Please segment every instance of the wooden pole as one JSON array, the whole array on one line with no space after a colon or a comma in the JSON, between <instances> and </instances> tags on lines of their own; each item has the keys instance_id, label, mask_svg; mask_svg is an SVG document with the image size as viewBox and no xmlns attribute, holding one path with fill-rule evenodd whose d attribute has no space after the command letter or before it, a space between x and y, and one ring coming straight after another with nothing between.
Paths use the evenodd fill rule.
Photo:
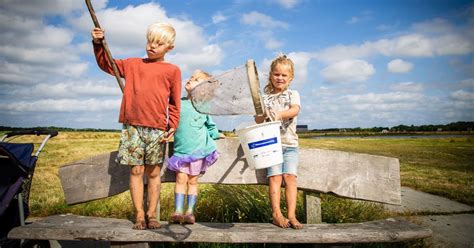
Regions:
<instances>
[{"instance_id":1,"label":"wooden pole","mask_svg":"<svg viewBox=\"0 0 474 248\"><path fill-rule=\"evenodd\" d=\"M259 83L257 71L254 60L249 59L246 64L249 81L250 90L251 90L252 99L254 104L255 110L257 116L263 116L264 113L262 105L262 102L259 89Z\"/></svg>"},{"instance_id":2,"label":"wooden pole","mask_svg":"<svg viewBox=\"0 0 474 248\"><path fill-rule=\"evenodd\" d=\"M115 76L120 88L123 94L124 89L124 86L117 67L114 61L111 53L106 42L105 38L101 40L102 45L104 49L108 59L112 67ZM95 14L95 12L90 1L91 0L85 0L87 6L92 19L94 24L96 28L101 28L97 18Z\"/></svg>"},{"instance_id":3,"label":"wooden pole","mask_svg":"<svg viewBox=\"0 0 474 248\"><path fill-rule=\"evenodd\" d=\"M304 206L306 214L306 223L309 224L318 224L322 223L321 201L316 193L306 192L305 190L304 195Z\"/></svg>"}]
</instances>

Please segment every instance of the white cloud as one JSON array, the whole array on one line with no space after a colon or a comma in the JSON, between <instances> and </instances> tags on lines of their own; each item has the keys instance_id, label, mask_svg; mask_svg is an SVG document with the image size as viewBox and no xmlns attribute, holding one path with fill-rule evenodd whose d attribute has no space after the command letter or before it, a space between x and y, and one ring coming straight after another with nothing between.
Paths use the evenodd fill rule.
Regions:
<instances>
[{"instance_id":1,"label":"white cloud","mask_svg":"<svg viewBox=\"0 0 474 248\"><path fill-rule=\"evenodd\" d=\"M227 20L227 17L222 14L223 13L218 12L212 16L212 20L214 24L220 23Z\"/></svg>"},{"instance_id":2,"label":"white cloud","mask_svg":"<svg viewBox=\"0 0 474 248\"><path fill-rule=\"evenodd\" d=\"M363 82L367 80L371 76L376 72L373 66L365 61L361 60L344 60L330 65L325 68L321 70L321 75L326 81L331 82Z\"/></svg>"},{"instance_id":3,"label":"white cloud","mask_svg":"<svg viewBox=\"0 0 474 248\"><path fill-rule=\"evenodd\" d=\"M284 45L284 42L274 37L278 37L274 33L273 29L277 29L279 28L286 29L290 26L287 23L275 20L270 16L254 11L252 12L243 14L241 20L243 24L261 27L263 29L258 31L257 30L256 35L259 39L264 45L266 49L272 50L280 48Z\"/></svg>"},{"instance_id":4,"label":"white cloud","mask_svg":"<svg viewBox=\"0 0 474 248\"><path fill-rule=\"evenodd\" d=\"M31 101L25 101L6 103L0 103L0 110L4 111L19 112L64 112L87 111L107 111L116 110L120 108L121 99L113 100L105 100L89 99L85 100L69 99L41 99L43 100Z\"/></svg>"},{"instance_id":5,"label":"white cloud","mask_svg":"<svg viewBox=\"0 0 474 248\"><path fill-rule=\"evenodd\" d=\"M402 82L400 83L392 84L390 87L391 90L397 91L414 92L418 92L423 91L424 88L422 84L410 82Z\"/></svg>"},{"instance_id":6,"label":"white cloud","mask_svg":"<svg viewBox=\"0 0 474 248\"><path fill-rule=\"evenodd\" d=\"M474 104L474 92L470 92L463 90L457 90L459 91L452 92L450 95L450 96L453 100L460 101L465 101L472 102L469 104Z\"/></svg>"},{"instance_id":7,"label":"white cloud","mask_svg":"<svg viewBox=\"0 0 474 248\"><path fill-rule=\"evenodd\" d=\"M275 38L275 37L274 33L270 30L265 30L267 31L262 31L257 34L257 36L264 44L265 48L269 49L270 50L276 49L281 47L285 44L283 42Z\"/></svg>"},{"instance_id":8,"label":"white cloud","mask_svg":"<svg viewBox=\"0 0 474 248\"><path fill-rule=\"evenodd\" d=\"M395 103L393 104L408 103L413 104L419 101L423 98L423 95L419 93L403 92L392 92L388 93L382 93L378 94L374 93L370 93L358 95L349 95L344 97L348 102L358 104L374 104Z\"/></svg>"},{"instance_id":9,"label":"white cloud","mask_svg":"<svg viewBox=\"0 0 474 248\"><path fill-rule=\"evenodd\" d=\"M433 42L435 49L436 54L441 55L460 55L467 54L474 51L474 41L460 35L456 34L450 34L448 35L444 35L433 39Z\"/></svg>"},{"instance_id":10,"label":"white cloud","mask_svg":"<svg viewBox=\"0 0 474 248\"><path fill-rule=\"evenodd\" d=\"M278 40L273 38L274 37L269 37L271 38L266 39L265 47L268 49L273 50L271 49L276 49L282 47L284 43Z\"/></svg>"},{"instance_id":11,"label":"white cloud","mask_svg":"<svg viewBox=\"0 0 474 248\"><path fill-rule=\"evenodd\" d=\"M145 55L146 33L148 26L155 22L161 21L171 23L176 31L175 47L166 58L173 63L179 64L183 72L187 72L188 68L194 69L205 66L212 66L220 63L224 53L218 44L209 43L210 37L206 37L203 28L193 23L192 21L168 17L165 10L161 6L155 2L151 2L135 6L130 5L123 9L111 8L97 11L97 15L101 23L106 32L106 38L112 53L116 57L123 57L136 56L139 54ZM89 33L92 28L92 24L88 13L84 13L79 19L70 20L79 28Z\"/></svg>"},{"instance_id":12,"label":"white cloud","mask_svg":"<svg viewBox=\"0 0 474 248\"><path fill-rule=\"evenodd\" d=\"M71 0L43 0L39 1L23 0L2 0L2 7L8 8L9 10L14 12L32 15L58 14L68 14L73 11L83 9L85 5L83 1ZM100 8L104 7L107 0L93 0L94 8Z\"/></svg>"},{"instance_id":13,"label":"white cloud","mask_svg":"<svg viewBox=\"0 0 474 248\"><path fill-rule=\"evenodd\" d=\"M391 40L387 39L383 39L369 44L374 50L376 52L382 54L386 56L399 56L422 57L428 57L433 55L433 46L432 42L428 37L418 34L412 34L408 35L404 35L397 38Z\"/></svg>"},{"instance_id":14,"label":"white cloud","mask_svg":"<svg viewBox=\"0 0 474 248\"><path fill-rule=\"evenodd\" d=\"M222 59L223 59L224 55L221 49L218 45L208 45L203 47L196 47L201 50L197 50L192 53L177 53L169 55L169 59L180 66L181 70L189 72L198 69L202 69L203 67L212 66L218 65Z\"/></svg>"},{"instance_id":15,"label":"white cloud","mask_svg":"<svg viewBox=\"0 0 474 248\"><path fill-rule=\"evenodd\" d=\"M442 18L434 18L434 19L417 23L413 24L413 29L417 32L424 33L441 34L453 32L454 28L452 24L448 21Z\"/></svg>"},{"instance_id":16,"label":"white cloud","mask_svg":"<svg viewBox=\"0 0 474 248\"><path fill-rule=\"evenodd\" d=\"M276 0L276 2L280 5L285 8L290 9L296 6L299 2L299 0Z\"/></svg>"},{"instance_id":17,"label":"white cloud","mask_svg":"<svg viewBox=\"0 0 474 248\"><path fill-rule=\"evenodd\" d=\"M409 62L407 62L401 59L393 59L395 60L391 60L387 65L388 72L389 71L395 73L405 73L411 71L413 68L413 64Z\"/></svg>"},{"instance_id":18,"label":"white cloud","mask_svg":"<svg viewBox=\"0 0 474 248\"><path fill-rule=\"evenodd\" d=\"M299 85L306 83L308 80L308 69L309 71L308 65L312 57L313 56L309 53L301 52L293 52L288 54L288 57L293 61L295 68L295 76L294 83L298 84Z\"/></svg>"},{"instance_id":19,"label":"white cloud","mask_svg":"<svg viewBox=\"0 0 474 248\"><path fill-rule=\"evenodd\" d=\"M422 34L412 34L404 35L391 39L381 39L374 42L366 42L360 45L338 45L329 47L317 53L318 59L324 62L329 63L342 60L351 59L362 59L377 55L392 57L402 56L403 57L432 57L436 55L463 55L468 54L474 51L474 41L466 37L455 34L448 34L441 36L430 37Z\"/></svg>"},{"instance_id":20,"label":"white cloud","mask_svg":"<svg viewBox=\"0 0 474 248\"><path fill-rule=\"evenodd\" d=\"M463 80L460 82L460 86L466 88L474 88L474 78L470 78L468 79Z\"/></svg>"},{"instance_id":21,"label":"white cloud","mask_svg":"<svg viewBox=\"0 0 474 248\"><path fill-rule=\"evenodd\" d=\"M246 24L247 25L254 25L259 26L263 28L267 28L271 29L276 28L281 28L286 29L290 26L287 23L280 21L275 20L270 16L261 13L256 11L254 11L247 13L243 14L242 18L241 19L242 23Z\"/></svg>"},{"instance_id":22,"label":"white cloud","mask_svg":"<svg viewBox=\"0 0 474 248\"><path fill-rule=\"evenodd\" d=\"M38 84L33 87L23 88L18 88L6 93L7 95L11 95L17 98L30 98L35 96L36 94L41 93L42 98L50 99L75 98L87 97L116 96L119 100L121 97L121 93L118 85L112 85L111 80L107 81L103 80L96 81L78 80L73 82L59 83L54 84L46 83L42 83Z\"/></svg>"},{"instance_id":23,"label":"white cloud","mask_svg":"<svg viewBox=\"0 0 474 248\"><path fill-rule=\"evenodd\" d=\"M371 18L372 12L370 11L365 11L359 16L354 16L350 18L350 19L345 22L348 24L354 24L367 20Z\"/></svg>"},{"instance_id":24,"label":"white cloud","mask_svg":"<svg viewBox=\"0 0 474 248\"><path fill-rule=\"evenodd\" d=\"M73 78L77 78L84 74L88 68L88 63L84 62L67 62L65 61L61 64L59 60L56 64L31 64L17 63L1 62L2 66L0 68L0 84L10 84L29 85L37 83L41 81L54 81L60 78L66 77Z\"/></svg>"}]
</instances>

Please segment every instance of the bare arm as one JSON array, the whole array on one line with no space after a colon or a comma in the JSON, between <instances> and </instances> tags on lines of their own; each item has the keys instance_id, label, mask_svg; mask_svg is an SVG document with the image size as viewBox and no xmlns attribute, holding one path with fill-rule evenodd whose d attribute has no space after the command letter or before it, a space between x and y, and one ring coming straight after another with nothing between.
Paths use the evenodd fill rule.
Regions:
<instances>
[{"instance_id":1,"label":"bare arm","mask_svg":"<svg viewBox=\"0 0 474 248\"><path fill-rule=\"evenodd\" d=\"M290 119L297 116L298 115L300 110L300 106L295 104L292 104L288 110L283 111L275 113L274 118L271 119L278 120L283 120Z\"/></svg>"}]
</instances>

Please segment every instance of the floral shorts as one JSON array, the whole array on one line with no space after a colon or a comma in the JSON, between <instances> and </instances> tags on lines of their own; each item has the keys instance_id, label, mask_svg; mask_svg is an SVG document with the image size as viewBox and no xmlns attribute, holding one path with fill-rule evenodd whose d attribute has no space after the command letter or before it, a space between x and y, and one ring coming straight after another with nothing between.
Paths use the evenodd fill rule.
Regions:
<instances>
[{"instance_id":1,"label":"floral shorts","mask_svg":"<svg viewBox=\"0 0 474 248\"><path fill-rule=\"evenodd\" d=\"M165 133L164 131L157 129L145 127L135 126L124 124L122 130L120 143L118 151L117 161L118 163L132 166L141 165L155 165L162 164L164 160L165 143L160 143L160 140Z\"/></svg>"}]
</instances>

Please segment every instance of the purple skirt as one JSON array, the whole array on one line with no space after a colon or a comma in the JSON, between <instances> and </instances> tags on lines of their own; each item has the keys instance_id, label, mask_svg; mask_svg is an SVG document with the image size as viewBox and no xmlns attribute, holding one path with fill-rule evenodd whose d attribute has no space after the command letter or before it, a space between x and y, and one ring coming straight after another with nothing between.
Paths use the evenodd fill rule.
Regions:
<instances>
[{"instance_id":1,"label":"purple skirt","mask_svg":"<svg viewBox=\"0 0 474 248\"><path fill-rule=\"evenodd\" d=\"M204 173L210 166L216 162L220 154L216 150L204 157L199 157L191 155L184 156L180 157L174 155L167 160L167 169L177 172L182 172L191 175L195 176Z\"/></svg>"}]
</instances>

